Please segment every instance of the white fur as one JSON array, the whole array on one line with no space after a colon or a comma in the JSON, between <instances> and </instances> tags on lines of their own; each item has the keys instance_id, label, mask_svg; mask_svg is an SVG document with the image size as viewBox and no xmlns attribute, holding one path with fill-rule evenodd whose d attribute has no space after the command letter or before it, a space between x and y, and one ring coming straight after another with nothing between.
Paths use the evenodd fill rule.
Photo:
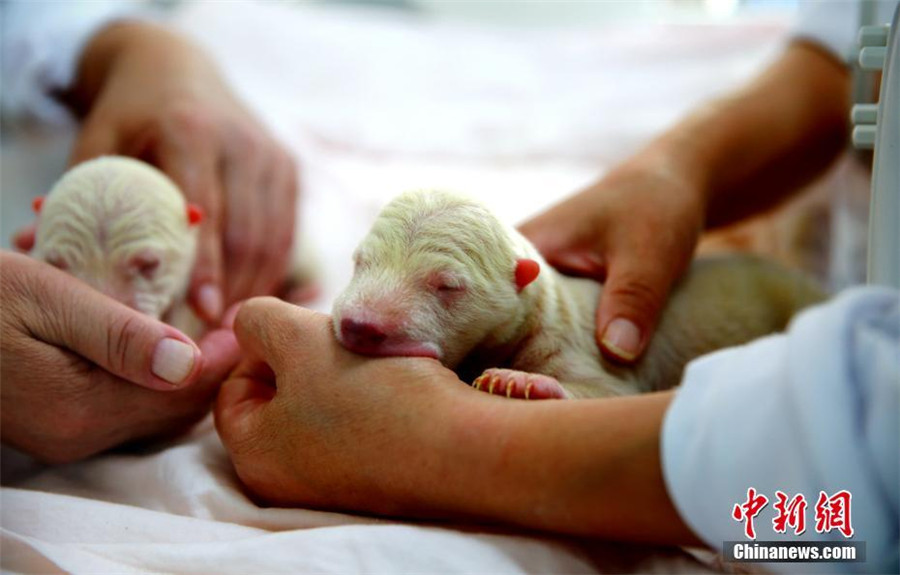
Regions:
<instances>
[{"instance_id":1,"label":"white fur","mask_svg":"<svg viewBox=\"0 0 900 575\"><path fill-rule=\"evenodd\" d=\"M39 216L33 257L59 266L102 292L127 305L158 319L163 319L193 337L201 335L206 327L185 302L190 279L196 257L197 227L188 221L187 204L181 191L165 174L146 163L126 157L106 156L82 163L65 173L44 200ZM311 287L318 272L308 238L296 233L286 287L298 291ZM151 274L141 274L134 264L137 257L159 260L159 267Z\"/></svg>"},{"instance_id":2,"label":"white fur","mask_svg":"<svg viewBox=\"0 0 900 575\"><path fill-rule=\"evenodd\" d=\"M479 202L446 192L420 191L402 194L385 208L356 252L356 269L351 283L334 304L334 326L339 340L343 318L390 324L392 334L434 348L441 362L467 379L478 375L487 367L503 367L552 376L559 380L570 397L605 396L665 388L677 384L685 364L695 356L783 329L795 310L821 298L821 293L803 277L749 255L696 261L685 278L673 291L656 333L643 359L630 369L603 360L594 339L596 306L603 286L591 280L566 277L556 273L522 235L496 218ZM519 258L535 259L542 266L538 279L517 294L514 271ZM434 277L465 288L448 299L434 288Z\"/></svg>"},{"instance_id":3,"label":"white fur","mask_svg":"<svg viewBox=\"0 0 900 575\"><path fill-rule=\"evenodd\" d=\"M183 303L196 253L196 230L188 223L186 203L180 190L161 172L145 163L130 158L109 156L82 163L64 174L45 199L39 213L34 257L61 266L75 276L110 296L155 318L160 318L175 305ZM134 267L135 257L158 258L160 267L146 277Z\"/></svg>"}]
</instances>

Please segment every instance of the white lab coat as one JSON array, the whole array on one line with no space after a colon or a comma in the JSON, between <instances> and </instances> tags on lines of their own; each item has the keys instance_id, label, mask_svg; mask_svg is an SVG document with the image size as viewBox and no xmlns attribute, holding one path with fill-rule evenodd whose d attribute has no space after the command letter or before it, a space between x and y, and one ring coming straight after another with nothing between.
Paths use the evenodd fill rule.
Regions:
<instances>
[{"instance_id":1,"label":"white lab coat","mask_svg":"<svg viewBox=\"0 0 900 575\"><path fill-rule=\"evenodd\" d=\"M689 364L683 382L665 418L662 436L662 461L666 483L677 510L693 530L710 546L721 551L723 541L746 540L744 524L731 517L733 505L745 502L750 486L770 500L755 521L756 541L845 540L840 532L816 533L814 507L821 490L830 496L844 488L851 493L852 541L866 541L867 563L768 564L774 570L898 572L900 463L900 293L889 288L861 287L847 290L833 300L806 311L793 320L787 332L703 357ZM785 534L774 533L772 522L777 489L792 497L801 492L808 502L806 532L797 537L790 528Z\"/></svg>"}]
</instances>

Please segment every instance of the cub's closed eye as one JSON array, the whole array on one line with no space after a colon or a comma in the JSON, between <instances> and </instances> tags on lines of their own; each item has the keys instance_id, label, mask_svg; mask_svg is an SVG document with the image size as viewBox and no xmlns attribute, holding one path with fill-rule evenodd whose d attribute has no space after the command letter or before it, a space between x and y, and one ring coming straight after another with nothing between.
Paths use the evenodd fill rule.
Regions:
<instances>
[{"instance_id":1,"label":"cub's closed eye","mask_svg":"<svg viewBox=\"0 0 900 575\"><path fill-rule=\"evenodd\" d=\"M466 285L464 280L453 275L438 274L431 277L428 282L431 289L442 295L450 295L462 292L466 290Z\"/></svg>"},{"instance_id":2,"label":"cub's closed eye","mask_svg":"<svg viewBox=\"0 0 900 575\"><path fill-rule=\"evenodd\" d=\"M67 270L69 267L68 263L61 257L56 255L51 255L46 258L46 262L51 265L61 270Z\"/></svg>"}]
</instances>

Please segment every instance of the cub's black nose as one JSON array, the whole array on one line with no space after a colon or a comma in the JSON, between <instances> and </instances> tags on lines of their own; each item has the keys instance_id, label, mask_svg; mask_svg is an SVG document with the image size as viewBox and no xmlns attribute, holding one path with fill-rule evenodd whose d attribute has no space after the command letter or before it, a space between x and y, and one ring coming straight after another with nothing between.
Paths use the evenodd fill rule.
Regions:
<instances>
[{"instance_id":1,"label":"cub's black nose","mask_svg":"<svg viewBox=\"0 0 900 575\"><path fill-rule=\"evenodd\" d=\"M385 341L388 336L379 326L373 323L344 318L341 322L341 333L344 343L350 347L355 348L372 348L376 347Z\"/></svg>"}]
</instances>

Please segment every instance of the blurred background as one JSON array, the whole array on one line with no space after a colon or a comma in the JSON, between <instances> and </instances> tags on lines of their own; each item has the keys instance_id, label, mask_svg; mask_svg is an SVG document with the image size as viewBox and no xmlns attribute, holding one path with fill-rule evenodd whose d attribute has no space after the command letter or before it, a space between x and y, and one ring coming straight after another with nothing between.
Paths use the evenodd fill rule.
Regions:
<instances>
[{"instance_id":1,"label":"blurred background","mask_svg":"<svg viewBox=\"0 0 900 575\"><path fill-rule=\"evenodd\" d=\"M480 197L509 222L518 222L586 186L690 110L750 79L789 41L800 0L484 0L175 1L125 2L53 0L30 3L43 11L45 29L112 8L123 17L149 18L165 23L189 37L215 58L233 88L298 158L302 167L302 223L327 265L322 310L349 279L351 251L385 202L404 189L448 188ZM752 250L808 271L833 288L854 283L864 264L867 169L843 160L827 177L781 211L706 238L701 250ZM4 104L0 165L0 235L5 248L13 231L31 218L30 199L46 192L64 170L75 122L12 117ZM6 17L1 27L6 40L22 32ZM4 51L4 82L16 53Z\"/></svg>"},{"instance_id":2,"label":"blurred background","mask_svg":"<svg viewBox=\"0 0 900 575\"><path fill-rule=\"evenodd\" d=\"M802 0L280 0L280 3L291 5L330 4L358 5L416 12L439 18L517 26L576 26L644 21L693 22L741 18L752 13L786 14L795 11ZM147 0L165 9L193 0Z\"/></svg>"},{"instance_id":3,"label":"blurred background","mask_svg":"<svg viewBox=\"0 0 900 575\"><path fill-rule=\"evenodd\" d=\"M368 2L364 0L317 0L321 2L335 1L356 4L379 4L387 7L417 11L438 17L467 21L487 22L505 25L532 26L576 26L647 21L688 22L711 22L744 17L749 14L766 12L777 14L789 13L796 10L799 0L547 0L527 1L505 0L492 1L464 0L375 0Z\"/></svg>"}]
</instances>

